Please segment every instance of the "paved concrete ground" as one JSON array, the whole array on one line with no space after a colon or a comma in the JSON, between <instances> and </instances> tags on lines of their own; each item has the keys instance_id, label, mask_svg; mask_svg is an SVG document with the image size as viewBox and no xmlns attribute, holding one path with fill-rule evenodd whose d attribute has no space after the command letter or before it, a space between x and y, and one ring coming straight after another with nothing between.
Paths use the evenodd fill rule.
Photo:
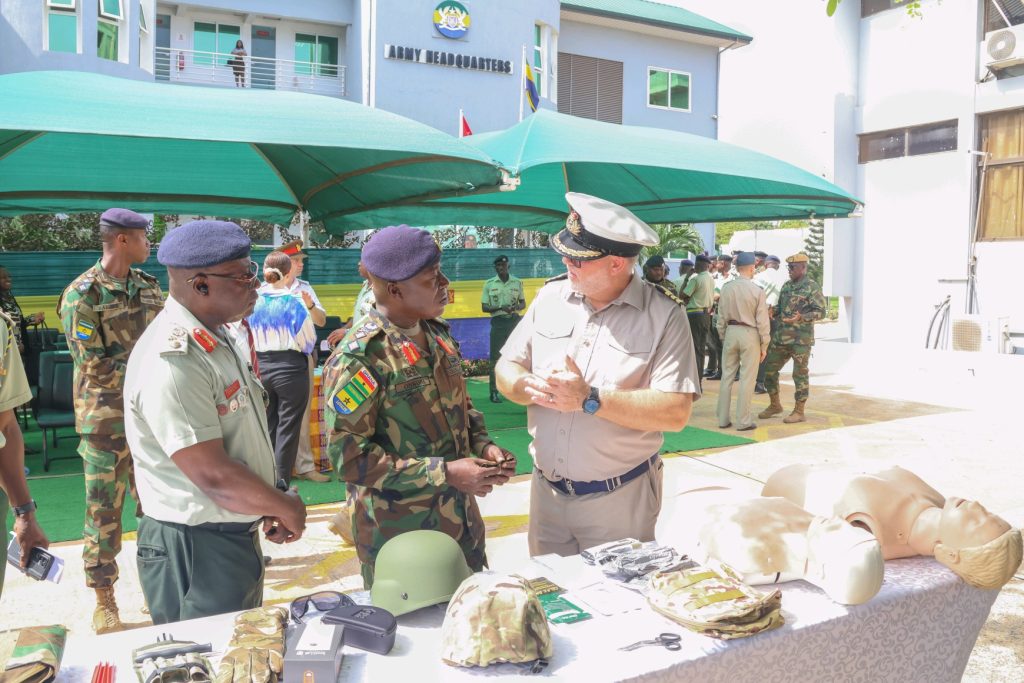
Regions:
<instances>
[{"instance_id":1,"label":"paved concrete ground","mask_svg":"<svg viewBox=\"0 0 1024 683\"><path fill-rule=\"evenodd\" d=\"M757 492L766 475L787 464L798 462L843 462L868 469L898 464L913 471L943 493L977 499L1018 527L1024 525L1024 498L1019 494L1024 468L1019 411L1012 388L1024 384L1024 358L941 353L878 351L860 346L819 342L812 360L812 392L808 407L808 423L782 426L780 418L765 421L751 434L757 443L739 447L698 452L667 459L663 520L671 518L674 492L705 485L723 485ZM360 587L355 552L329 533L325 526L338 505L325 505L311 510L308 531L300 542L285 547L264 545L274 560L267 573L267 601L282 601L328 585L344 589ZM69 562L66 578L59 586L41 585L10 574L0 609L0 626L63 622L78 636L88 634L93 602L83 585L79 543L64 543L55 550ZM1019 577L1004 588L977 643L964 678L968 681L1021 681L1024 668L1024 581ZM529 483L522 477L481 500L488 529L488 551L493 568L514 569L525 560ZM126 541L121 576L117 589L123 617L129 623L146 624L134 563L134 539ZM691 424L715 430L717 382L707 383L705 397L696 404ZM792 406L792 385L783 385L784 405ZM768 403L766 397L756 397L757 410Z\"/></svg>"}]
</instances>

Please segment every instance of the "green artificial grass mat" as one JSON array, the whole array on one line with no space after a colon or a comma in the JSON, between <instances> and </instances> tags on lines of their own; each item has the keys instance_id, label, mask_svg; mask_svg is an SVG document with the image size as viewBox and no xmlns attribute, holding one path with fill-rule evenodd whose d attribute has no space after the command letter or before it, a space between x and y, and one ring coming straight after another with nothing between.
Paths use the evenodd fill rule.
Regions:
<instances>
[{"instance_id":1,"label":"green artificial grass mat","mask_svg":"<svg viewBox=\"0 0 1024 683\"><path fill-rule=\"evenodd\" d=\"M30 467L29 481L32 495L39 505L38 517L44 530L52 542L79 540L82 536L85 506L84 479L81 458L77 455L78 437L72 427L59 430L61 437L56 448L50 445L51 464L49 473L43 470L41 449L42 433L30 418L30 427L23 430L27 449L38 451L26 454L26 466ZM487 429L496 443L514 453L517 458L516 474L529 474L534 467L528 451L530 436L526 430L526 408L507 401L498 404L490 403L487 379L469 379L468 388L475 407L484 412ZM746 444L753 440L715 431L687 427L679 433L666 434L662 453L700 450ZM344 486L336 481L319 483L295 479L293 483L308 506L344 500ZM123 529L130 532L136 530L135 503L128 495L123 514ZM8 512L8 529L13 525L13 515ZM54 456L68 458L53 461Z\"/></svg>"}]
</instances>

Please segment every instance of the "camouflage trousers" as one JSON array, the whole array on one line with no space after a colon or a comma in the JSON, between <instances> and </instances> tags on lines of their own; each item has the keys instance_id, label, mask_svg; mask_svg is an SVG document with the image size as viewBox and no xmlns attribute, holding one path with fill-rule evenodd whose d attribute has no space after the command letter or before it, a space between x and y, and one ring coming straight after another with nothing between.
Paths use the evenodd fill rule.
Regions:
<instances>
[{"instance_id":1,"label":"camouflage trousers","mask_svg":"<svg viewBox=\"0 0 1024 683\"><path fill-rule=\"evenodd\" d=\"M792 344L777 344L772 342L768 350L765 360L765 387L769 393L779 393L779 373L783 366L792 358L793 362L792 377L796 388L795 395L795 401L806 401L809 395L809 372L808 365L812 347L808 345Z\"/></svg>"},{"instance_id":2,"label":"camouflage trousers","mask_svg":"<svg viewBox=\"0 0 1024 683\"><path fill-rule=\"evenodd\" d=\"M464 494L451 487L404 505L399 501L391 500L388 491L383 492L356 486L357 495L352 503L352 529L365 588L370 589L373 583L376 557L386 541L407 531L426 529L444 532L457 541L470 568L476 573L487 567L483 520L474 496Z\"/></svg>"},{"instance_id":3,"label":"camouflage trousers","mask_svg":"<svg viewBox=\"0 0 1024 683\"><path fill-rule=\"evenodd\" d=\"M118 568L115 557L120 553L122 537L122 512L126 493L130 492L133 498L138 502L131 457L125 437L121 435L82 435L78 451L84 462L86 497L86 507L83 537L83 556L87 586L94 588L110 587L118 579ZM141 517L142 509L139 503L136 515Z\"/></svg>"}]
</instances>

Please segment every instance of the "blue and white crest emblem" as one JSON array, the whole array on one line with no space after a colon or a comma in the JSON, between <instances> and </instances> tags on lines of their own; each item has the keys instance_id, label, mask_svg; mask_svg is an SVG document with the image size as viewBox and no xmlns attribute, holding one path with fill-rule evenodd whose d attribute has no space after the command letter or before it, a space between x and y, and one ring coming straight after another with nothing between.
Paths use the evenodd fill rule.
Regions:
<instances>
[{"instance_id":1,"label":"blue and white crest emblem","mask_svg":"<svg viewBox=\"0 0 1024 683\"><path fill-rule=\"evenodd\" d=\"M470 16L468 11L460 2L445 1L436 7L433 14L433 20L435 27L440 34L451 39L457 39L463 37L468 31L470 24Z\"/></svg>"}]
</instances>

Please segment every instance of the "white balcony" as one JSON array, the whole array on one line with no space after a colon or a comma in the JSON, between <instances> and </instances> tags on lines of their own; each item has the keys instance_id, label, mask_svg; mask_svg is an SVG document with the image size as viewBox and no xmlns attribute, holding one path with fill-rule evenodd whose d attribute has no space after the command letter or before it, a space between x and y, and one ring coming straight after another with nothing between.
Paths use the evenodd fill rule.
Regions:
<instances>
[{"instance_id":1,"label":"white balcony","mask_svg":"<svg viewBox=\"0 0 1024 683\"><path fill-rule=\"evenodd\" d=\"M183 49L156 47L154 58L154 75L156 80L184 84L296 91L342 98L345 94L345 67L279 59L244 56L241 68L227 64L233 58L232 54L199 51Z\"/></svg>"}]
</instances>

